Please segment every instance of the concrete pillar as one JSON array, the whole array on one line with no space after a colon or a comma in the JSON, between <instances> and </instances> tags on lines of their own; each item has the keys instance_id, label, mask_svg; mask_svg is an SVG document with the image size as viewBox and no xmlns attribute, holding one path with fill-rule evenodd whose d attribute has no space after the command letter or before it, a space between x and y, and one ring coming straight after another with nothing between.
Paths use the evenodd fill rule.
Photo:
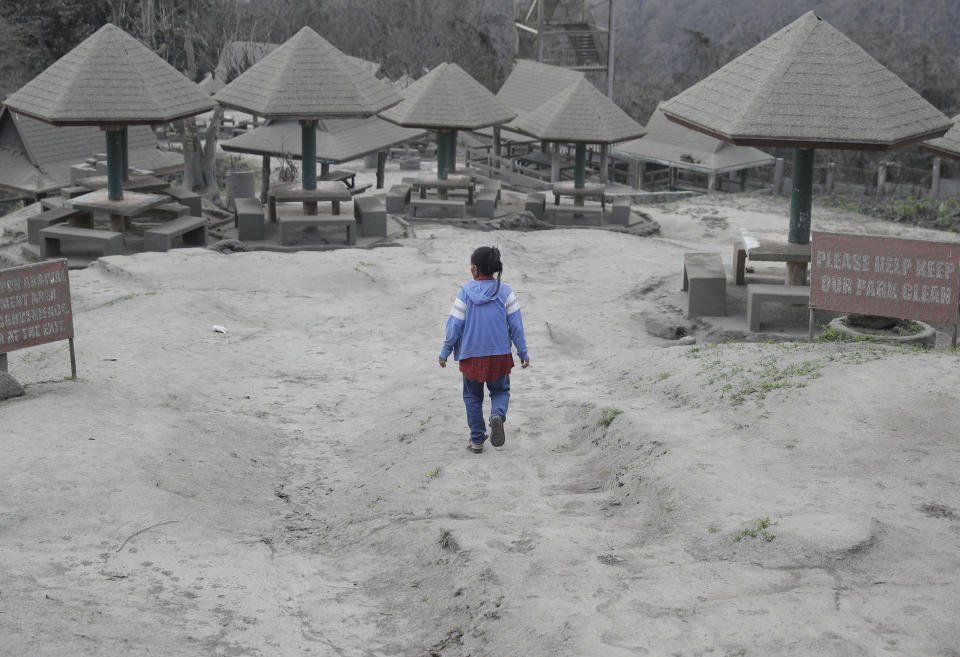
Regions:
<instances>
[{"instance_id":1,"label":"concrete pillar","mask_svg":"<svg viewBox=\"0 0 960 657\"><path fill-rule=\"evenodd\" d=\"M676 187L677 175L677 169L674 167L669 167L668 173L669 177L668 189L671 191L675 191Z\"/></svg>"},{"instance_id":2,"label":"concrete pillar","mask_svg":"<svg viewBox=\"0 0 960 657\"><path fill-rule=\"evenodd\" d=\"M942 161L940 156L935 156L933 160L933 165L931 187L931 195L935 198L939 198L940 192L941 166Z\"/></svg>"},{"instance_id":3,"label":"concrete pillar","mask_svg":"<svg viewBox=\"0 0 960 657\"><path fill-rule=\"evenodd\" d=\"M559 142L555 142L552 144L551 155L551 173L550 178L551 182L557 182L559 179L560 147Z\"/></svg>"},{"instance_id":4,"label":"concrete pillar","mask_svg":"<svg viewBox=\"0 0 960 657\"><path fill-rule=\"evenodd\" d=\"M262 156L261 189L260 200L262 204L268 204L268 194L270 186L271 166L271 158L268 154L267 155Z\"/></svg>"},{"instance_id":5,"label":"concrete pillar","mask_svg":"<svg viewBox=\"0 0 960 657\"><path fill-rule=\"evenodd\" d=\"M716 190L717 176L713 173L709 173L707 180L707 191L712 192Z\"/></svg>"},{"instance_id":6,"label":"concrete pillar","mask_svg":"<svg viewBox=\"0 0 960 657\"><path fill-rule=\"evenodd\" d=\"M608 171L610 164L610 144L602 144L600 147L600 182L605 183L608 181Z\"/></svg>"},{"instance_id":7,"label":"concrete pillar","mask_svg":"<svg viewBox=\"0 0 960 657\"><path fill-rule=\"evenodd\" d=\"M827 166L826 181L825 188L826 186L826 191L831 192L835 189L835 162L830 161Z\"/></svg>"},{"instance_id":8,"label":"concrete pillar","mask_svg":"<svg viewBox=\"0 0 960 657\"><path fill-rule=\"evenodd\" d=\"M779 194L782 192L784 165L784 159L778 157L775 161L774 183L773 190L775 194Z\"/></svg>"},{"instance_id":9,"label":"concrete pillar","mask_svg":"<svg viewBox=\"0 0 960 657\"><path fill-rule=\"evenodd\" d=\"M748 172L750 171L747 169L742 169L740 172L740 191L745 192L747 188Z\"/></svg>"},{"instance_id":10,"label":"concrete pillar","mask_svg":"<svg viewBox=\"0 0 960 657\"><path fill-rule=\"evenodd\" d=\"M608 45L607 68L607 97L613 100L614 67L615 69L615 23L614 19L615 7L615 0L609 0L608 27Z\"/></svg>"},{"instance_id":11,"label":"concrete pillar","mask_svg":"<svg viewBox=\"0 0 960 657\"><path fill-rule=\"evenodd\" d=\"M123 125L121 132L122 165L122 171L123 181L129 181L129 164L128 141L128 127Z\"/></svg>"},{"instance_id":12,"label":"concrete pillar","mask_svg":"<svg viewBox=\"0 0 960 657\"><path fill-rule=\"evenodd\" d=\"M493 153L495 158L491 164L493 169L500 169L500 163L499 159L502 155L501 130L500 126L495 126L493 129Z\"/></svg>"},{"instance_id":13,"label":"concrete pillar","mask_svg":"<svg viewBox=\"0 0 960 657\"><path fill-rule=\"evenodd\" d=\"M122 127L116 126L105 129L108 168L107 166L108 199L112 201L118 201L123 199L123 179Z\"/></svg>"},{"instance_id":14,"label":"concrete pillar","mask_svg":"<svg viewBox=\"0 0 960 657\"><path fill-rule=\"evenodd\" d=\"M387 151L381 151L377 153L377 162L376 185L376 189L383 189L385 182L385 166L388 154Z\"/></svg>"}]
</instances>

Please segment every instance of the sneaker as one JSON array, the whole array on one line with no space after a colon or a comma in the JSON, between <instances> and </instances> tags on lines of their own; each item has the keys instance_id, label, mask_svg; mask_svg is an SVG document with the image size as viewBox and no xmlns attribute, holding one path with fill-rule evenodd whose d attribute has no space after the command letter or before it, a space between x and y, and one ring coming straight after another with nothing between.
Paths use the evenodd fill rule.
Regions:
<instances>
[{"instance_id":1,"label":"sneaker","mask_svg":"<svg viewBox=\"0 0 960 657\"><path fill-rule=\"evenodd\" d=\"M491 444L495 447L502 447L505 441L505 435L503 425L503 418L499 415L492 415L489 420L490 428L490 436Z\"/></svg>"}]
</instances>

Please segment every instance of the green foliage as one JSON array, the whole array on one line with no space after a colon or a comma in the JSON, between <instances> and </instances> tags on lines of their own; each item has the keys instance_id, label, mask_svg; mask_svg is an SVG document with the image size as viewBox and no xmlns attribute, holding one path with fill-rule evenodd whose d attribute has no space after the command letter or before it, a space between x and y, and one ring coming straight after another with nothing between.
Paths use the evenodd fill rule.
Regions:
<instances>
[{"instance_id":1,"label":"green foliage","mask_svg":"<svg viewBox=\"0 0 960 657\"><path fill-rule=\"evenodd\" d=\"M960 232L960 200L953 197L938 199L931 196L918 196L912 195L900 198L890 198L866 197L860 198L843 195L825 196L822 201L825 205L858 212L893 222L913 224L922 227L956 232Z\"/></svg>"},{"instance_id":2,"label":"green foliage","mask_svg":"<svg viewBox=\"0 0 960 657\"><path fill-rule=\"evenodd\" d=\"M600 417L598 421L598 426L607 427L612 423L615 417L623 413L622 409L618 408L608 407L602 409Z\"/></svg>"},{"instance_id":3,"label":"green foliage","mask_svg":"<svg viewBox=\"0 0 960 657\"><path fill-rule=\"evenodd\" d=\"M739 542L748 537L753 538L759 537L768 542L772 542L776 536L768 530L771 525L778 524L775 522L771 522L769 516L756 521L753 526L742 529L733 536L734 542Z\"/></svg>"}]
</instances>

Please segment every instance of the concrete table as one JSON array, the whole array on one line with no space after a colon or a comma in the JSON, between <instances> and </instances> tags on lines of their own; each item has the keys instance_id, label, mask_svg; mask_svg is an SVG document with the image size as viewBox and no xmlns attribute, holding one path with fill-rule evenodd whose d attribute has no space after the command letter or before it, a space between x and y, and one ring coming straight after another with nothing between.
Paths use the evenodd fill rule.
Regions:
<instances>
[{"instance_id":1,"label":"concrete table","mask_svg":"<svg viewBox=\"0 0 960 657\"><path fill-rule=\"evenodd\" d=\"M170 187L170 183L158 177L149 175L132 175L129 180L123 181L123 190L130 191L148 193L154 193L164 191ZM91 190L105 189L108 186L107 175L100 175L81 178L76 180L76 185Z\"/></svg>"},{"instance_id":2,"label":"concrete table","mask_svg":"<svg viewBox=\"0 0 960 657\"><path fill-rule=\"evenodd\" d=\"M64 207L69 207L94 213L100 212L110 214L111 231L123 233L127 218L138 216L159 205L170 202L169 197L159 194L132 192L125 192L122 199L117 201L109 200L108 189L99 189L64 201Z\"/></svg>"},{"instance_id":3,"label":"concrete table","mask_svg":"<svg viewBox=\"0 0 960 657\"><path fill-rule=\"evenodd\" d=\"M305 214L316 214L315 204L319 202L332 202L332 214L339 215L340 201L349 201L352 197L348 188L342 182L318 182L316 190L309 190L291 186L275 186L268 191L268 215L271 222L276 223L277 219L276 204L280 202L303 202L305 207ZM308 208L307 204L313 204L312 208ZM307 210L312 209L313 213Z\"/></svg>"},{"instance_id":4,"label":"concrete table","mask_svg":"<svg viewBox=\"0 0 960 657\"><path fill-rule=\"evenodd\" d=\"M744 285L746 260L777 262L802 262L809 263L811 259L811 249L810 244L796 244L788 242L786 238L781 235L754 232L743 230L740 237L735 239L733 247L733 259L736 285Z\"/></svg>"},{"instance_id":5,"label":"concrete table","mask_svg":"<svg viewBox=\"0 0 960 657\"><path fill-rule=\"evenodd\" d=\"M553 183L553 190L555 205L559 205L561 196L568 196L573 197L575 204L582 205L585 198L590 198L599 199L601 203L601 208L605 210L606 186L604 183L584 183L583 187L577 188L574 181L564 181Z\"/></svg>"},{"instance_id":6,"label":"concrete table","mask_svg":"<svg viewBox=\"0 0 960 657\"><path fill-rule=\"evenodd\" d=\"M446 179L441 179L435 176L426 176L418 178L410 183L414 189L418 189L420 198L426 198L426 193L428 189L437 189L439 198L446 199L448 190L465 189L468 195L467 204L473 204L476 184L472 177L465 175L450 174Z\"/></svg>"}]
</instances>

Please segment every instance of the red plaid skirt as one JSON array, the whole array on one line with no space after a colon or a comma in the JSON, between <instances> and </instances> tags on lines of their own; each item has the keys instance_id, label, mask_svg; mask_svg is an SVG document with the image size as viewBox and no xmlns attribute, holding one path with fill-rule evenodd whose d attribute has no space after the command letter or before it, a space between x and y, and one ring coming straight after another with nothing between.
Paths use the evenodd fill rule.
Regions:
<instances>
[{"instance_id":1,"label":"red plaid skirt","mask_svg":"<svg viewBox=\"0 0 960 657\"><path fill-rule=\"evenodd\" d=\"M510 373L514 364L512 352L507 354L477 357L459 360L459 370L466 378L475 381L483 382L495 380Z\"/></svg>"}]
</instances>

